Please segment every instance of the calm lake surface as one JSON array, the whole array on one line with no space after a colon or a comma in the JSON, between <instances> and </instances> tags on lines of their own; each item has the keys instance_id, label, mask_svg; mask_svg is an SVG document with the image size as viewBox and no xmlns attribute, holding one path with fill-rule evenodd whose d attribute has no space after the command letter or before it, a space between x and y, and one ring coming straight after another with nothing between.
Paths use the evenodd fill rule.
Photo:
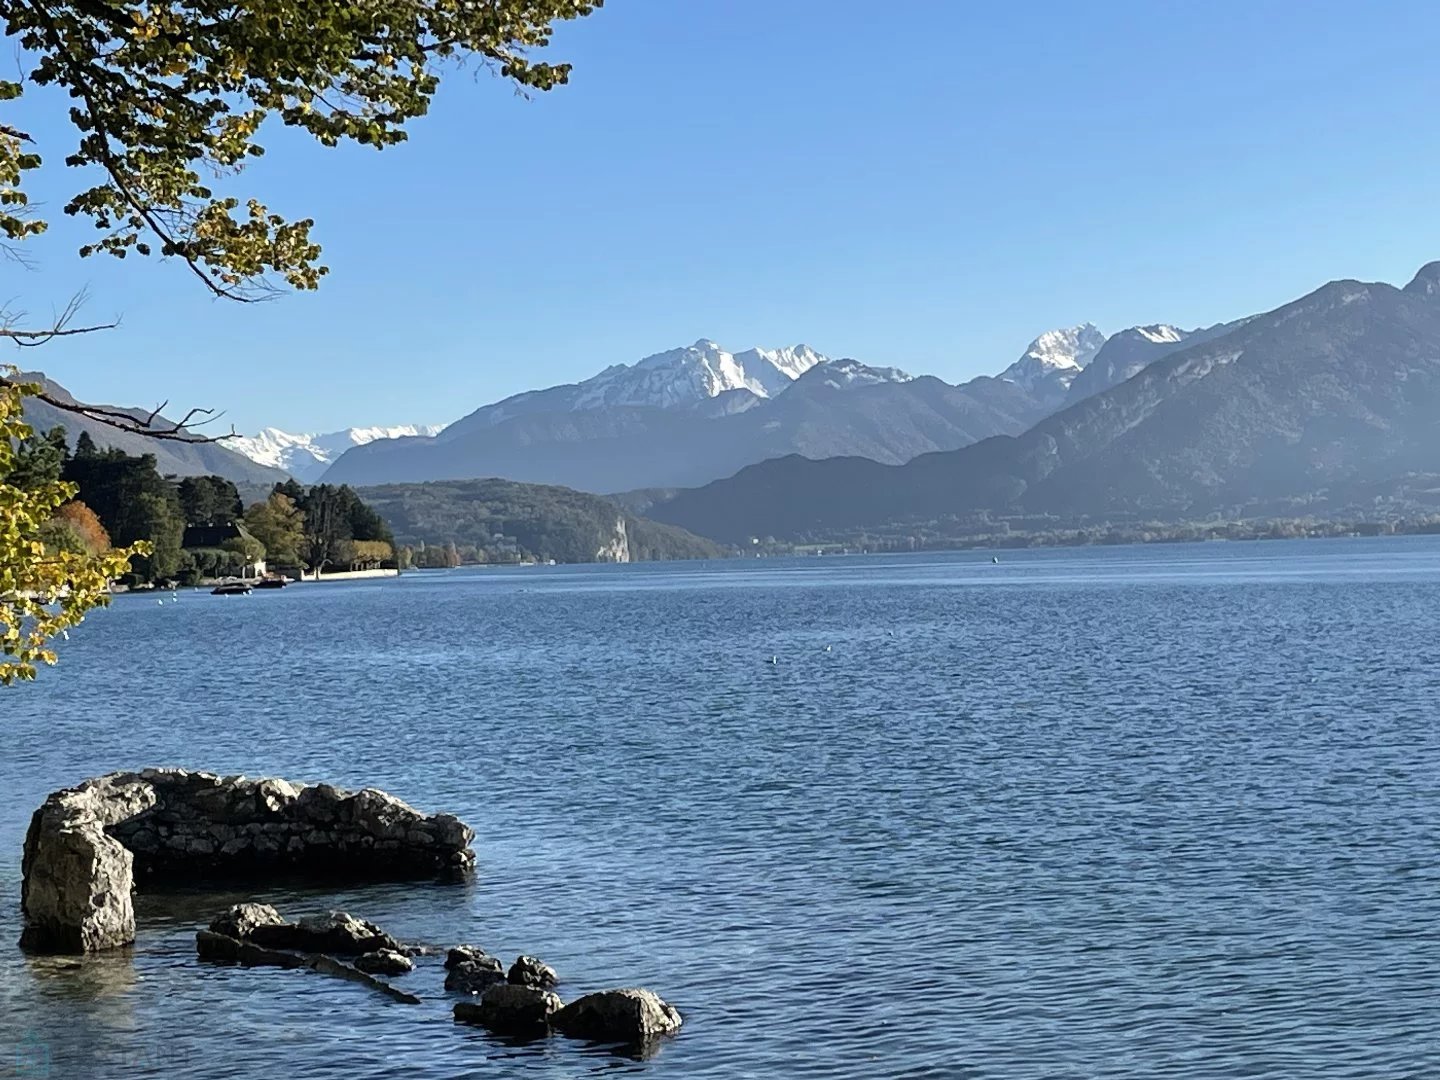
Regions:
<instances>
[{"instance_id":1,"label":"calm lake surface","mask_svg":"<svg viewBox=\"0 0 1440 1080\"><path fill-rule=\"evenodd\" d=\"M71 636L60 667L0 701L0 1075L71 1077L566 1077L612 1073L666 1077L1423 1078L1440 1069L1440 538L1147 547L957 555L425 573L382 582L301 587L236 599L183 591L177 604L123 597ZM684 1012L685 1029L645 1062L559 1039L517 1046L453 1023L436 962L398 981L426 1000L410 1007L311 973L200 967L192 932L237 896L143 897L134 954L81 961L27 960L18 952L21 837L46 792L110 770L159 764L384 788L423 809L453 811L477 828L478 876L470 886L248 892L294 916L341 905L410 940L539 954L561 971L564 997L609 986L650 985Z\"/></svg>"}]
</instances>

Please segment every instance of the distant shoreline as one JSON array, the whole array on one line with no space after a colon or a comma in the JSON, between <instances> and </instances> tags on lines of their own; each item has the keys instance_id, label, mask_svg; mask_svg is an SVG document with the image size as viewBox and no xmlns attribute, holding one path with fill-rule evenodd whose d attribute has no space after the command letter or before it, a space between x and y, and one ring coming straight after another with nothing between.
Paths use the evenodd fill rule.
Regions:
<instances>
[{"instance_id":1,"label":"distant shoreline","mask_svg":"<svg viewBox=\"0 0 1440 1080\"><path fill-rule=\"evenodd\" d=\"M852 554L890 554L977 550L995 551L1040 548L1082 547L1316 539L1357 539L1440 534L1440 520L1373 522L1324 522L1269 519L1255 522L1206 522L1120 526L1111 525L1079 526L1049 530L1021 530L955 537L925 536L922 528L909 537L864 537L845 540L756 545L741 555L802 556Z\"/></svg>"}]
</instances>

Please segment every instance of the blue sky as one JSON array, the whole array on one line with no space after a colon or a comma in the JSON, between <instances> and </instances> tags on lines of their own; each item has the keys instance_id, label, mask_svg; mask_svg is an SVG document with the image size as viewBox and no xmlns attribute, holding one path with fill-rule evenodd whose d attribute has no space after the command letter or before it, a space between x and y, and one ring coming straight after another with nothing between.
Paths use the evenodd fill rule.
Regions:
<instances>
[{"instance_id":1,"label":"blue sky","mask_svg":"<svg viewBox=\"0 0 1440 1080\"><path fill-rule=\"evenodd\" d=\"M6 298L38 315L86 286L91 318L123 317L121 330L24 355L89 400L221 406L238 429L330 430L355 424L447 421L511 392L578 378L705 335L731 348L796 343L955 381L1000 369L1042 329L1089 320L1110 331L1145 321L1202 325L1275 306L1337 276L1400 282L1440 254L1439 8L1421 3L1008 4L929 0L611 0L610 6L558 34L556 53L577 65L570 86L524 101L499 80L467 70L452 77L408 144L393 150L325 149L276 128L239 189L294 217L313 216L332 271L319 292L246 307L213 300L176 264L74 258L88 231L62 220L32 250L38 270L6 269ZM28 102L25 120L50 162L36 191L56 212L76 179L58 164L73 141L65 124Z\"/></svg>"}]
</instances>

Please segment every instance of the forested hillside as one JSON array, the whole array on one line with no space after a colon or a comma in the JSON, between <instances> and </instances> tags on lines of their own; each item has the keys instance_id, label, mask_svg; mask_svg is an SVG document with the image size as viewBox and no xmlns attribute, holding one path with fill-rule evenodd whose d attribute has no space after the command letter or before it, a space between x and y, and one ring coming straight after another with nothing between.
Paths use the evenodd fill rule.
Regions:
<instances>
[{"instance_id":1,"label":"forested hillside","mask_svg":"<svg viewBox=\"0 0 1440 1080\"><path fill-rule=\"evenodd\" d=\"M561 488L490 479L378 486L362 489L361 494L391 526L397 543L417 548L454 547L460 561L506 562L524 558L562 562L639 561L721 557L726 552L716 544L680 529L635 516L607 499Z\"/></svg>"}]
</instances>

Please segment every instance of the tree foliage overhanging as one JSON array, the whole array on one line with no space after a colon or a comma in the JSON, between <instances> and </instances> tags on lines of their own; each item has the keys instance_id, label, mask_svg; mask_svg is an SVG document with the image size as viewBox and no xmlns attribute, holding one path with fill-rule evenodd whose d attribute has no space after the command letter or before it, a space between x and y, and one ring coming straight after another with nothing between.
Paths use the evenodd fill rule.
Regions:
<instances>
[{"instance_id":1,"label":"tree foliage overhanging","mask_svg":"<svg viewBox=\"0 0 1440 1080\"><path fill-rule=\"evenodd\" d=\"M20 44L23 75L32 84L57 87L70 96L69 120L79 135L64 161L96 179L66 202L64 212L93 220L99 234L80 253L159 255L181 259L214 293L249 299L276 277L295 289L313 289L325 271L309 218L288 220L259 201L214 190L212 178L232 175L265 151L259 136L268 119L303 130L327 147L346 141L380 148L404 141L406 123L426 113L447 63L480 62L525 91L546 91L568 80L570 65L533 58L533 52L549 44L554 23L590 15L604 0L362 0L348 3L258 0L239 5L208 0L67 0L58 4L0 0L5 31ZM52 150L18 128L0 123L0 235L15 242L43 231L46 222L30 213L22 181ZM22 81L0 80L0 100L15 100L27 89Z\"/></svg>"},{"instance_id":2,"label":"tree foliage overhanging","mask_svg":"<svg viewBox=\"0 0 1440 1080\"><path fill-rule=\"evenodd\" d=\"M128 570L131 556L149 555L145 544L126 549L93 551L61 545L47 546L46 531L57 511L77 493L75 485L60 479L58 462L52 469L47 445L26 446L33 433L20 417L25 387L19 384L0 385L0 686L35 677L38 664L54 664L56 657L49 640L81 622L87 611L108 601L108 582ZM18 471L24 486L10 482Z\"/></svg>"},{"instance_id":3,"label":"tree foliage overhanging","mask_svg":"<svg viewBox=\"0 0 1440 1080\"><path fill-rule=\"evenodd\" d=\"M446 63L479 62L525 91L546 91L569 80L569 66L532 56L550 43L554 23L592 14L604 0L357 0L345 3L257 0L241 5L203 0L0 0L0 23L17 48L19 79L0 79L0 102L15 102L33 85L67 94L75 142L57 148L0 116L0 254L23 259L21 245L47 229L24 190L27 176L58 151L83 177L62 210L93 222L98 234L79 253L174 257L218 296L247 301L280 286L313 290L326 272L308 217L289 220L257 199L215 189L265 151L259 137L268 119L303 130L328 147L346 141L381 148L404 141L406 123L426 113ZM106 582L127 570L131 554L164 561L171 553L140 546L97 554L82 550L49 550L42 530L55 534L54 512L75 494L65 481L11 483L17 444L31 434L22 419L23 401L41 388L18 383L15 369L0 368L0 683L34 676L36 663L54 663L49 641L105 599ZM73 304L49 327L23 327L16 316L0 308L0 338L31 346L84 328L67 326ZM153 515L169 513L166 497L147 491L142 500Z\"/></svg>"}]
</instances>

